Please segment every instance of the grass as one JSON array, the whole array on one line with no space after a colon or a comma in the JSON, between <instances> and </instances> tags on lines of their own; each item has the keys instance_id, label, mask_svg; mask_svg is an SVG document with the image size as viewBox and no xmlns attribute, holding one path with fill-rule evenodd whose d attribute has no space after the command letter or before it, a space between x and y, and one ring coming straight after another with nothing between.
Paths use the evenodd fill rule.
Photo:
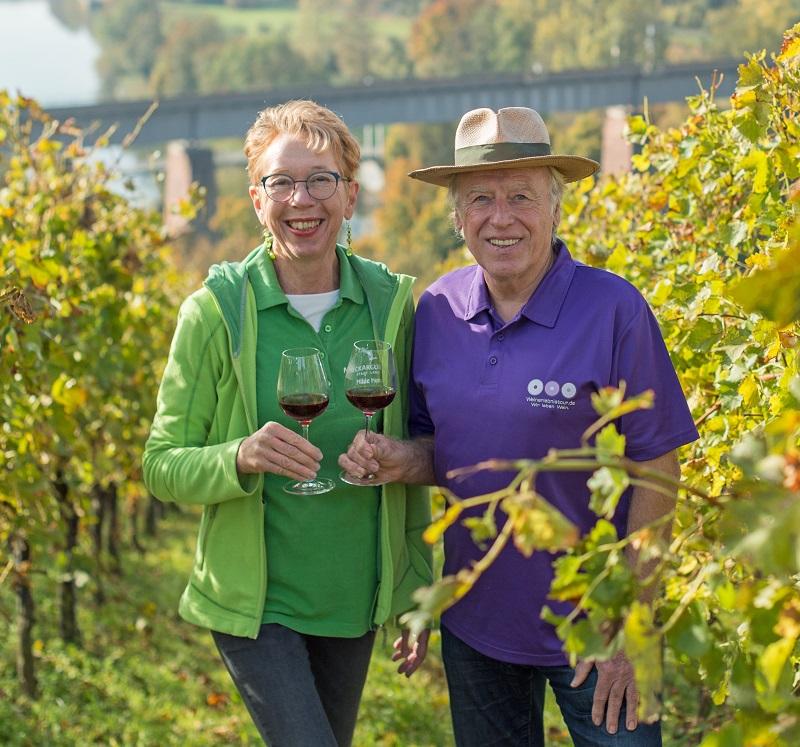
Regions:
<instances>
[{"instance_id":1,"label":"grass","mask_svg":"<svg viewBox=\"0 0 800 747\"><path fill-rule=\"evenodd\" d=\"M234 8L222 5L188 4L173 2L164 2L161 7L168 24L181 17L191 17L196 18L201 15L215 19L226 30L233 33L241 33L253 36L262 33L266 30L283 33L291 32L296 22L298 10L292 7L260 8ZM407 17L383 14L372 16L374 34L383 37L394 37L404 41L410 33L413 19ZM330 10L331 15L337 15L337 10Z\"/></svg>"},{"instance_id":2,"label":"grass","mask_svg":"<svg viewBox=\"0 0 800 747\"><path fill-rule=\"evenodd\" d=\"M394 632L379 632L364 694L353 744L357 747L443 747L453 744L446 685L439 650L439 636L437 631L432 637L431 650L424 666L409 679L397 674L396 666L389 657Z\"/></svg>"},{"instance_id":3,"label":"grass","mask_svg":"<svg viewBox=\"0 0 800 747\"><path fill-rule=\"evenodd\" d=\"M121 578L105 577L107 603L98 607L91 602L92 582L80 591L79 623L85 640L82 648L63 645L58 636L55 580L44 574L35 574L37 673L41 694L36 702L20 696L15 677L14 650L16 634L13 624L14 600L8 585L0 598L0 744L6 747L69 747L91 745L114 747L208 747L215 745L258 745L262 743L216 652L208 632L178 619L175 609L193 558L197 516L189 510L162 521L157 538L150 538L143 556L128 549ZM397 674L390 656L394 631L379 631L354 741L355 747L453 747L445 679L439 653L439 633L433 634L431 651L423 669L408 679ZM551 704L546 711L550 745L567 744L557 710ZM39 556L33 567L47 568L51 559Z\"/></svg>"},{"instance_id":4,"label":"grass","mask_svg":"<svg viewBox=\"0 0 800 747\"><path fill-rule=\"evenodd\" d=\"M208 632L179 621L174 610L193 556L194 515L171 515L143 557L129 551L124 564L124 577L106 580L107 602L100 608L91 603L89 585L81 591L79 622L84 636L84 648L62 645L56 631L57 611L54 582L40 575L34 582L37 605L37 672L42 697L34 702L18 697L13 666L14 633L9 628L11 594L5 594L0 601L0 640L5 641L0 667L0 744L10 747L97 745L176 746L183 745L258 744L258 737L219 662ZM40 569L49 562L46 558L38 559Z\"/></svg>"},{"instance_id":5,"label":"grass","mask_svg":"<svg viewBox=\"0 0 800 747\"><path fill-rule=\"evenodd\" d=\"M40 573L35 576L37 673L42 696L35 702L19 696L14 671L13 597L8 586L0 598L0 639L4 642L0 657L0 743L5 747L70 747L88 745L152 747L201 747L213 745L257 745L262 744L238 695L216 653L208 632L179 620L174 608L190 569L197 519L191 511L167 518L142 557L129 550L121 579L106 578L107 603L99 608L91 602L91 583L81 590L79 621L84 639L83 648L62 645L57 633L56 583ZM408 679L397 674L389 657L393 633L379 633L355 741L355 745L451 745L446 689L440 661L434 652L430 666ZM44 558L38 559L40 569L50 562Z\"/></svg>"}]
</instances>

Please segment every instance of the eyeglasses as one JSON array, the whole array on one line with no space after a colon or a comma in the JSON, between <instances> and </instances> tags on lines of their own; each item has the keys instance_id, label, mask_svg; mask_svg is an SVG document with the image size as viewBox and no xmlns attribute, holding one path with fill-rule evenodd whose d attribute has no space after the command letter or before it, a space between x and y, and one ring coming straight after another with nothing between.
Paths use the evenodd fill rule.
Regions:
<instances>
[{"instance_id":1,"label":"eyeglasses","mask_svg":"<svg viewBox=\"0 0 800 747\"><path fill-rule=\"evenodd\" d=\"M288 202L294 194L297 184L304 183L309 196L317 200L324 200L331 197L335 192L340 180L347 182L351 180L333 171L321 171L310 174L305 180L297 180L285 174L275 174L266 176L261 179L261 183L268 197L272 200L278 202Z\"/></svg>"}]
</instances>

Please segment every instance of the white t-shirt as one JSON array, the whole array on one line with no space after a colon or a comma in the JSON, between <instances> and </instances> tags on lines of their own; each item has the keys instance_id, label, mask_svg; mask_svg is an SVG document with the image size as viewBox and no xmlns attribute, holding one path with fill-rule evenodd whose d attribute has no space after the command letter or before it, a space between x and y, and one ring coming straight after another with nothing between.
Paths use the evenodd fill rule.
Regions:
<instances>
[{"instance_id":1,"label":"white t-shirt","mask_svg":"<svg viewBox=\"0 0 800 747\"><path fill-rule=\"evenodd\" d=\"M319 332L323 318L328 311L335 306L339 299L341 290L337 289L329 292L312 294L287 294L287 298L291 306L306 319L316 332Z\"/></svg>"}]
</instances>

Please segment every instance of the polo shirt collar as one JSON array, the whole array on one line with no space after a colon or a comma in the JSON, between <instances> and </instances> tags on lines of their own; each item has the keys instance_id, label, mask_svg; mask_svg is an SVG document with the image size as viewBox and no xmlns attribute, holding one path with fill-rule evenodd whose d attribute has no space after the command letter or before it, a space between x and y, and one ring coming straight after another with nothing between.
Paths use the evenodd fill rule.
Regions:
<instances>
[{"instance_id":1,"label":"polo shirt collar","mask_svg":"<svg viewBox=\"0 0 800 747\"><path fill-rule=\"evenodd\" d=\"M471 281L464 313L464 320L469 321L482 312L491 310L491 299L486 285L482 268L477 264Z\"/></svg>"},{"instance_id":2,"label":"polo shirt collar","mask_svg":"<svg viewBox=\"0 0 800 747\"><path fill-rule=\"evenodd\" d=\"M556 256L553 264L521 311L521 315L538 324L551 328L555 327L560 312L565 300L575 272L576 265L562 239L557 239L555 250Z\"/></svg>"},{"instance_id":3,"label":"polo shirt collar","mask_svg":"<svg viewBox=\"0 0 800 747\"><path fill-rule=\"evenodd\" d=\"M289 303L286 295L279 283L273 262L265 252L261 252L256 261L250 264L248 268L248 276L253 289L256 302L256 306L259 311L268 308ZM362 304L366 301L364 291L351 265L345 251L341 246L337 245L336 250L339 261L340 277L340 299L346 298L358 304Z\"/></svg>"},{"instance_id":4,"label":"polo shirt collar","mask_svg":"<svg viewBox=\"0 0 800 747\"><path fill-rule=\"evenodd\" d=\"M557 239L555 250L556 257L553 264L521 310L520 315L540 325L552 328L556 323L574 275L576 265L562 239ZM465 321L469 321L482 311L490 311L492 306L482 267L477 266L470 287L464 314Z\"/></svg>"}]
</instances>

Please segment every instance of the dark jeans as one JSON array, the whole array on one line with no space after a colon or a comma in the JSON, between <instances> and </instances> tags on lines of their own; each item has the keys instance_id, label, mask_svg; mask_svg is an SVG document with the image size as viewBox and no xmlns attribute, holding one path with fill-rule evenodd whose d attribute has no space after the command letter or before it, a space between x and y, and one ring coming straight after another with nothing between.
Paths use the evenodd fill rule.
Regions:
<instances>
[{"instance_id":1,"label":"dark jeans","mask_svg":"<svg viewBox=\"0 0 800 747\"><path fill-rule=\"evenodd\" d=\"M225 664L265 743L273 747L346 747L350 745L355 727L359 702L366 678L375 636L374 630L358 638L322 637L302 634L278 624L263 624L256 640L211 631L215 642Z\"/></svg>"},{"instance_id":2,"label":"dark jeans","mask_svg":"<svg viewBox=\"0 0 800 747\"><path fill-rule=\"evenodd\" d=\"M570 688L575 671L569 666L541 667L505 663L486 656L475 650L442 627L442 652L450 696L450 705L457 747L545 747L543 714L546 682L550 683L575 747L661 747L660 724L640 724L634 732L626 730L624 705L620 717L620 727L616 734L609 734L604 725L596 726L591 719L592 701L597 678L596 668L579 688Z\"/></svg>"}]
</instances>

